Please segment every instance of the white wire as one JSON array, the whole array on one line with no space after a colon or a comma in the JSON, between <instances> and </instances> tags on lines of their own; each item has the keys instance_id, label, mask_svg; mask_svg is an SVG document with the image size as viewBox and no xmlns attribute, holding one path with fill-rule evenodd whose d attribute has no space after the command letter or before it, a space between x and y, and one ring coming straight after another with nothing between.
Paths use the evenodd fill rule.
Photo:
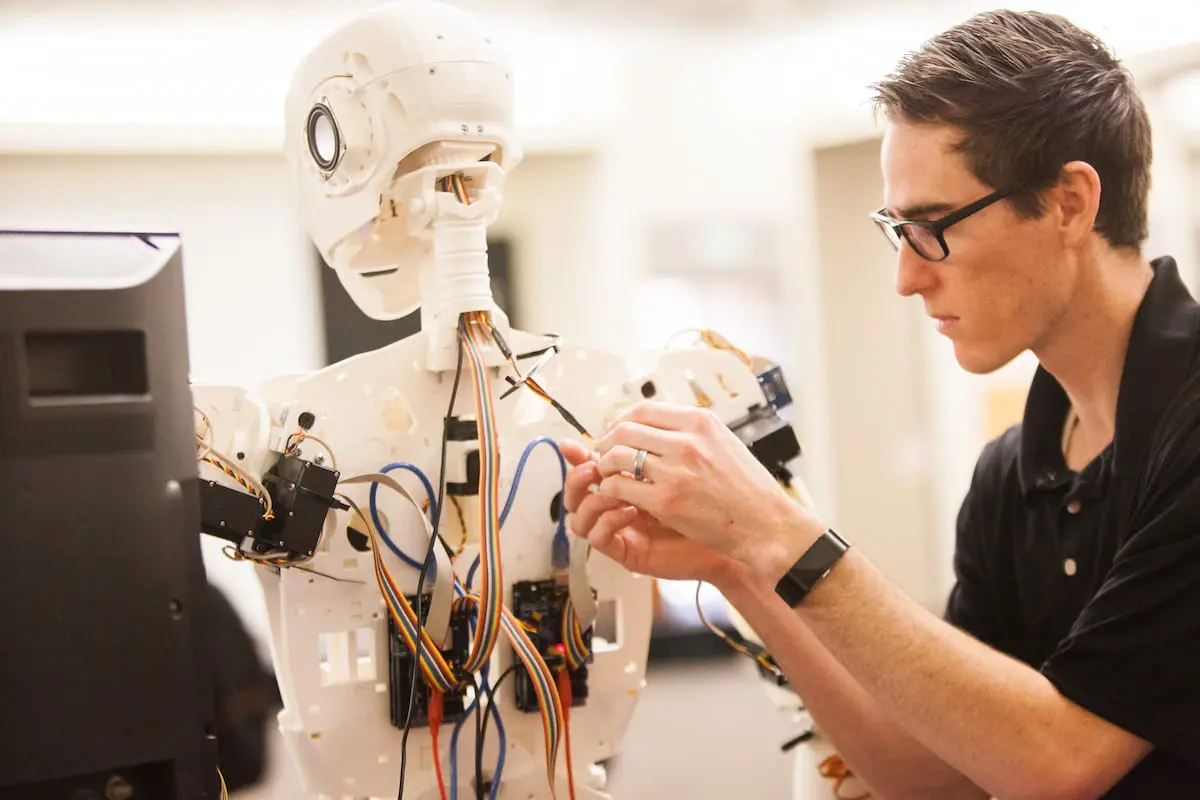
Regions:
<instances>
[{"instance_id":1,"label":"white wire","mask_svg":"<svg viewBox=\"0 0 1200 800\"><path fill-rule=\"evenodd\" d=\"M207 415L196 406L193 406L195 412L199 414L205 425L205 433L202 435L197 433L197 437L201 445L205 445L207 449L198 455L197 460L202 462L212 451L212 444L208 440L210 436L214 433L213 427Z\"/></svg>"},{"instance_id":2,"label":"white wire","mask_svg":"<svg viewBox=\"0 0 1200 800\"><path fill-rule=\"evenodd\" d=\"M312 440L324 448L330 459L330 468L337 473L338 470L336 457L331 447L322 439L312 434L305 433L301 435L301 441L308 440Z\"/></svg>"}]
</instances>

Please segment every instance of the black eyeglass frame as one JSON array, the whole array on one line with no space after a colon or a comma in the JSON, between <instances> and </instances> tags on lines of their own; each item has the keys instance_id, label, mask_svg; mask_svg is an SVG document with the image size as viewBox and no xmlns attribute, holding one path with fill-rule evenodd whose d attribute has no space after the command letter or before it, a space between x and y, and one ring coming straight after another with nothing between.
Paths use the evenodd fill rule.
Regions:
<instances>
[{"instance_id":1,"label":"black eyeglass frame","mask_svg":"<svg viewBox=\"0 0 1200 800\"><path fill-rule=\"evenodd\" d=\"M925 260L936 263L948 257L950 250L943 235L946 229L1012 194L1015 189L1001 189L993 192L961 208L951 212L935 220L897 220L887 216L883 207L870 215L888 241L899 251L901 240L907 241L914 251ZM941 255L936 257L926 254L919 245L915 243L908 232L911 227L922 228L934 237L941 249Z\"/></svg>"}]
</instances>

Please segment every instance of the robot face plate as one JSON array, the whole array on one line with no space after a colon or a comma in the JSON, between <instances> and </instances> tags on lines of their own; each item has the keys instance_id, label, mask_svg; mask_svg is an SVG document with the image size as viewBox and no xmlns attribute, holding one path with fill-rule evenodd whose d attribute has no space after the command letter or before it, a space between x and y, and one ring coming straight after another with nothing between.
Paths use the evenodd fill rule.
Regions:
<instances>
[{"instance_id":1,"label":"robot face plate","mask_svg":"<svg viewBox=\"0 0 1200 800\"><path fill-rule=\"evenodd\" d=\"M312 49L295 70L286 105L285 152L298 189L303 222L326 263L337 271L349 294L364 312L377 319L395 319L419 306L418 274L431 257L429 240L413 233L411 197L396 193L398 179L435 164L447 174L489 161L505 171L519 164L521 153L511 136L513 88L508 58L479 18L453 6L430 0L401 0L380 6L330 34Z\"/></svg>"}]
</instances>

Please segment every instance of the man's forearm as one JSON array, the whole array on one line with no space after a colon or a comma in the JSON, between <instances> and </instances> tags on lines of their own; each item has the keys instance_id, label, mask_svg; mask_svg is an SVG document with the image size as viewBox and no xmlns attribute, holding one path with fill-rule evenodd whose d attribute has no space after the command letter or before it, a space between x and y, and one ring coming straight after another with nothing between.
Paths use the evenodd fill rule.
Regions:
<instances>
[{"instance_id":1,"label":"man's forearm","mask_svg":"<svg viewBox=\"0 0 1200 800\"><path fill-rule=\"evenodd\" d=\"M901 726L885 715L858 682L834 659L814 634L772 591L746 585L723 589L727 598L755 630L805 702L806 708L843 758L868 785L879 800L902 800L935 797L951 800L976 800L987 795L908 734Z\"/></svg>"},{"instance_id":2,"label":"man's forearm","mask_svg":"<svg viewBox=\"0 0 1200 800\"><path fill-rule=\"evenodd\" d=\"M891 583L863 556L852 549L798 607L797 615L874 700L920 742L992 795L1003 797L1099 797L1127 770L1131 759L1144 755L1111 735L1110 724L1072 704L1039 672L986 646L927 612Z\"/></svg>"}]
</instances>

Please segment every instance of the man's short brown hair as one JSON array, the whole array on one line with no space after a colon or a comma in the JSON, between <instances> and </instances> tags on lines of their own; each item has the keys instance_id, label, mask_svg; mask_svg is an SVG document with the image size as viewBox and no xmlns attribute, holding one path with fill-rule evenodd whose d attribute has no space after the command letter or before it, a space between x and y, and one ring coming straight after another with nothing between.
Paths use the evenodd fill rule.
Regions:
<instances>
[{"instance_id":1,"label":"man's short brown hair","mask_svg":"<svg viewBox=\"0 0 1200 800\"><path fill-rule=\"evenodd\" d=\"M873 86L875 105L890 118L910 122L954 125L964 133L959 147L974 175L991 188L1017 189L1010 199L1017 213L1034 218L1043 212L1039 192L1057 183L1063 165L1076 160L1090 163L1100 176L1102 192L1095 230L1113 246L1139 248L1147 235L1147 201L1152 153L1149 117L1131 76L1102 41L1060 16L1037 12L994 11L980 14L924 43L918 50L904 57L894 72Z\"/></svg>"}]
</instances>

